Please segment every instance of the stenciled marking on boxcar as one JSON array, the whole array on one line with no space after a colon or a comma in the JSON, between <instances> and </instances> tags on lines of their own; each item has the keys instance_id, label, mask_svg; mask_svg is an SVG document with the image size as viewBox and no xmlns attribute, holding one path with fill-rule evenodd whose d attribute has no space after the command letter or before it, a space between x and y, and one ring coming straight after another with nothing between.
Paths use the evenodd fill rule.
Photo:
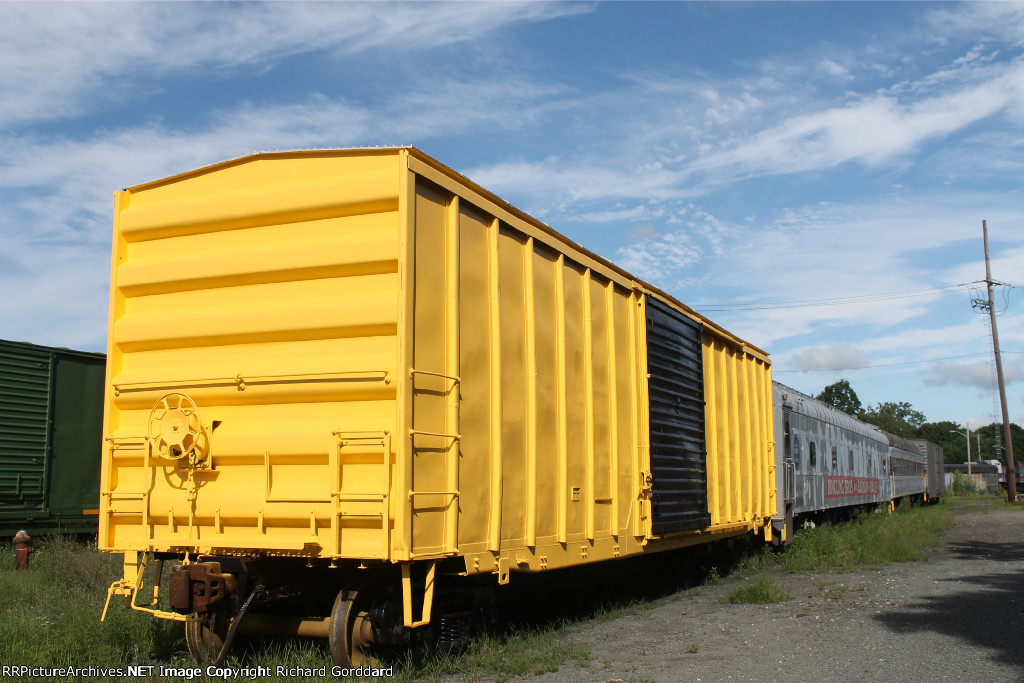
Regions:
<instances>
[{"instance_id":1,"label":"stenciled marking on boxcar","mask_svg":"<svg viewBox=\"0 0 1024 683\"><path fill-rule=\"evenodd\" d=\"M855 496L876 495L879 493L879 483L878 479L874 479L851 477L844 477L826 476L825 480L826 487L825 498L835 498Z\"/></svg>"}]
</instances>

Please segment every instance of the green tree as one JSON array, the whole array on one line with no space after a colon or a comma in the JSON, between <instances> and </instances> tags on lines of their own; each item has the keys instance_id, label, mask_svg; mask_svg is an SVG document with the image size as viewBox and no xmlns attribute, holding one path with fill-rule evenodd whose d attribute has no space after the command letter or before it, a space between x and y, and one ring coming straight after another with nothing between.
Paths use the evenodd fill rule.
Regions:
<instances>
[{"instance_id":1,"label":"green tree","mask_svg":"<svg viewBox=\"0 0 1024 683\"><path fill-rule=\"evenodd\" d=\"M967 459L966 434L962 425L951 421L941 421L934 423L924 423L915 432L916 436L927 440L943 448L945 463L965 463ZM970 445L972 462L996 459L1003 460L1005 456L1003 430L1002 423L993 423L970 431ZM1010 424L1015 447L1018 451L1024 443L1024 430L1016 424ZM1020 459L1020 454L1015 451L1015 458Z\"/></svg>"},{"instance_id":2,"label":"green tree","mask_svg":"<svg viewBox=\"0 0 1024 683\"><path fill-rule=\"evenodd\" d=\"M844 379L840 380L824 388L815 398L853 416L858 416L862 410L862 403L848 381Z\"/></svg>"},{"instance_id":3,"label":"green tree","mask_svg":"<svg viewBox=\"0 0 1024 683\"><path fill-rule=\"evenodd\" d=\"M883 402L869 408L859 417L864 421L875 425L886 431L901 437L912 438L916 435L916 430L926 423L926 418L924 414L916 410L907 402Z\"/></svg>"},{"instance_id":4,"label":"green tree","mask_svg":"<svg viewBox=\"0 0 1024 683\"><path fill-rule=\"evenodd\" d=\"M972 458L978 462L978 444L980 435L981 459L998 459L1005 462L1005 441L1003 423L995 422L972 431L971 438ZM1024 454L1021 450L1024 446L1024 429L1015 423L1011 423L1011 435L1013 440L1015 464L1024 459ZM1016 464L1017 468L1021 468L1021 464Z\"/></svg>"}]
</instances>

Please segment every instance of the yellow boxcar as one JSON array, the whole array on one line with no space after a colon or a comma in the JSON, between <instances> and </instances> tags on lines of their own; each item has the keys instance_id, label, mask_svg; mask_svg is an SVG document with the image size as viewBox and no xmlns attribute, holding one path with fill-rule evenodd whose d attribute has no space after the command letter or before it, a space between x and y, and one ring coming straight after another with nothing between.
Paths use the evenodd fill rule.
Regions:
<instances>
[{"instance_id":1,"label":"yellow boxcar","mask_svg":"<svg viewBox=\"0 0 1024 683\"><path fill-rule=\"evenodd\" d=\"M513 571L535 572L683 546L750 532L769 536L776 509L770 362L765 354L413 148L263 153L127 189L115 198L99 547L125 555L124 577L109 589L135 608L185 622L188 646L197 657L218 661L239 628L327 636L337 665L357 664L363 644L406 642L411 629L439 619L460 633L473 609L445 613L434 592L476 597L487 581L441 582L450 573L505 584ZM142 588L150 559L176 561L168 580L170 610ZM261 614L261 605L294 595L296 583L307 596L293 613Z\"/></svg>"}]
</instances>

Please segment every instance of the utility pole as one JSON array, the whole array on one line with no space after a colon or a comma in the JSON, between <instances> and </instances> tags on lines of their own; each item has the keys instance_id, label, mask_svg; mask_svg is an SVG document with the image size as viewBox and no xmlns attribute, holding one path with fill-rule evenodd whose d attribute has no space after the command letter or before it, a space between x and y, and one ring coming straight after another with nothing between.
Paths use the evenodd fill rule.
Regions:
<instances>
[{"instance_id":1,"label":"utility pole","mask_svg":"<svg viewBox=\"0 0 1024 683\"><path fill-rule=\"evenodd\" d=\"M971 457L970 436L969 423L965 424L966 434L967 448L968 470L968 474L972 474Z\"/></svg>"},{"instance_id":2,"label":"utility pole","mask_svg":"<svg viewBox=\"0 0 1024 683\"><path fill-rule=\"evenodd\" d=\"M987 309L990 316L995 362L1006 446L1007 484L1007 500L1011 502L1016 500L1016 483L1015 468L1011 430L1006 398L1005 387L994 305L993 288L994 284L1002 284L993 281L991 275L987 226L987 221L983 220L983 232L985 259L987 292L988 296L987 301L979 300L972 301L978 309Z\"/></svg>"},{"instance_id":3,"label":"utility pole","mask_svg":"<svg viewBox=\"0 0 1024 683\"><path fill-rule=\"evenodd\" d=\"M969 423L965 424L966 434L967 455L968 475L972 474L971 455L970 436ZM965 434L957 430L950 430L950 433L956 433L961 435ZM979 464L980 462L980 445L979 447Z\"/></svg>"}]
</instances>

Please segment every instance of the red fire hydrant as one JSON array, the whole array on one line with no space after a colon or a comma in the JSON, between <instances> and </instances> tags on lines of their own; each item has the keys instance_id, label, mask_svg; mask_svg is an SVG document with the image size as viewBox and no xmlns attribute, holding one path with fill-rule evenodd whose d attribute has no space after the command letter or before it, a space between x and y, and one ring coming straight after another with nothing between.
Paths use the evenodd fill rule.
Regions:
<instances>
[{"instance_id":1,"label":"red fire hydrant","mask_svg":"<svg viewBox=\"0 0 1024 683\"><path fill-rule=\"evenodd\" d=\"M30 545L31 539L24 530L19 530L13 539L16 555L16 570L28 569L29 565L29 555L36 550Z\"/></svg>"}]
</instances>

